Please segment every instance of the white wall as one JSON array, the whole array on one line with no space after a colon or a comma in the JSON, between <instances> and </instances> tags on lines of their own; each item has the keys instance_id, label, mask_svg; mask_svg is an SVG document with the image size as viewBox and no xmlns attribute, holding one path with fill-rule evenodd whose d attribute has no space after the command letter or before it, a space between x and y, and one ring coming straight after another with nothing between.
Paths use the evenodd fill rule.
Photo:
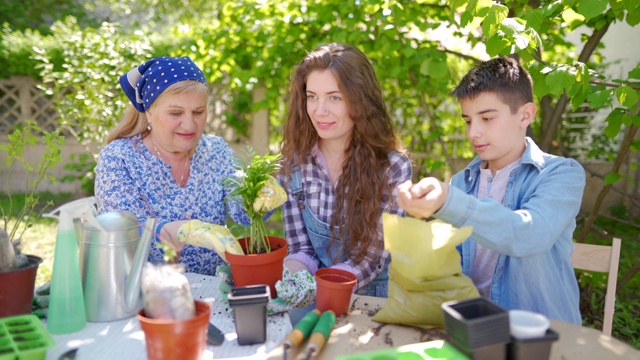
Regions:
<instances>
[{"instance_id":1,"label":"white wall","mask_svg":"<svg viewBox=\"0 0 640 360\"><path fill-rule=\"evenodd\" d=\"M627 78L627 73L635 67L640 61L640 25L633 28L625 22L617 22L612 24L603 38L601 43L605 44L605 48L600 50L604 57L606 62L613 64L605 74L608 79L613 78ZM578 43L580 43L580 38L582 34L590 35L587 28L578 28L566 38L567 40L581 47Z\"/></svg>"}]
</instances>

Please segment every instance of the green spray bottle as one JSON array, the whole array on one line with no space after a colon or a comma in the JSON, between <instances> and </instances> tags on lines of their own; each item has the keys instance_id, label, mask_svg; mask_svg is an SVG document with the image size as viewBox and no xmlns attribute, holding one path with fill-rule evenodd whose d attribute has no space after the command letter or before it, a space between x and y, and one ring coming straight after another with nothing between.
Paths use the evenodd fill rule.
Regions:
<instances>
[{"instance_id":1,"label":"green spray bottle","mask_svg":"<svg viewBox=\"0 0 640 360\"><path fill-rule=\"evenodd\" d=\"M47 318L47 329L54 334L63 334L75 332L84 328L86 324L86 316L79 262L79 251L73 219L86 215L93 217L91 204L89 200L82 199L63 205L51 213L59 212L59 220L54 255L53 269ZM57 217L52 215L48 217Z\"/></svg>"}]
</instances>

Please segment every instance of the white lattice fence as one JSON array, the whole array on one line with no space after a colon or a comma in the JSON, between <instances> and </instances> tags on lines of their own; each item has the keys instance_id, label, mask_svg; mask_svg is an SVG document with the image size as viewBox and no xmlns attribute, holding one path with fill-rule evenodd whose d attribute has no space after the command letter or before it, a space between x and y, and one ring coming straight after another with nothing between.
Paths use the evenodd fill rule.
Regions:
<instances>
[{"instance_id":1,"label":"white lattice fence","mask_svg":"<svg viewBox=\"0 0 640 360\"><path fill-rule=\"evenodd\" d=\"M52 130L57 128L57 123L58 115L54 107L54 100L61 95L46 96L43 91L37 88L37 84L32 78L24 76L15 76L9 79L0 79L0 134L8 134L15 126L24 122L29 119L34 120L42 127L48 130Z\"/></svg>"}]
</instances>

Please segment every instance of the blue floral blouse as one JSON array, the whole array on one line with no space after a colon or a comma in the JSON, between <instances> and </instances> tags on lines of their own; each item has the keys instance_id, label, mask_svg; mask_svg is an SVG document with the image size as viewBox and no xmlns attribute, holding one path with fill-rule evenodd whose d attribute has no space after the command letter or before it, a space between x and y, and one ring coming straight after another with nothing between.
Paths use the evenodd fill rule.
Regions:
<instances>
[{"instance_id":1,"label":"blue floral blouse","mask_svg":"<svg viewBox=\"0 0 640 360\"><path fill-rule=\"evenodd\" d=\"M225 225L229 214L235 222L248 226L249 218L237 202L225 202L225 198L230 192L222 182L223 177L234 174L236 155L226 142L220 137L208 135L202 136L191 159L190 175L185 188L180 187L172 177L170 167L151 153L141 141L141 135L118 139L106 145L100 152L96 172L95 192L99 213L121 210L128 210L136 215L142 225L146 222L147 217L157 217L159 221L168 222L195 219L214 224ZM180 255L180 263L184 265L186 271L207 275L215 275L215 268L225 262L213 250L187 245ZM148 261L154 263L163 263L162 251L156 246L158 239L152 243Z\"/></svg>"}]
</instances>

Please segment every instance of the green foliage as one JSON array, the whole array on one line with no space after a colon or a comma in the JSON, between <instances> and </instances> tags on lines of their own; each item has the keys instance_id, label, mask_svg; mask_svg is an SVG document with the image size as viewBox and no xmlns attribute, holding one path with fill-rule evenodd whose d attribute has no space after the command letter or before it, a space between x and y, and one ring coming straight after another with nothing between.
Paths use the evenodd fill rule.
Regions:
<instances>
[{"instance_id":1,"label":"green foliage","mask_svg":"<svg viewBox=\"0 0 640 360\"><path fill-rule=\"evenodd\" d=\"M611 144L625 127L621 119L613 119L609 139L585 132L588 126L572 127L553 118L562 115L564 109L555 110L554 106L567 106L557 101L565 94L571 98L569 104L575 112L588 100L592 112L612 105L610 94L614 92L628 115L637 109L638 86L626 79L608 81L616 87L597 85L604 63L596 47L584 61L576 56L582 50L565 40L569 32L580 27L597 31L613 21L634 18L628 16L639 5L627 1L613 3L604 11L596 13L606 1L572 2L544 1L533 9L525 0L514 1L507 6L489 1L450 1L448 7L434 1L407 2L399 1L380 2L375 0L339 4L333 0L310 2L302 0L278 2L183 0L183 6L169 8L162 2L148 0L132 3L115 0L100 0L95 5L111 8L114 14L132 14L120 17L131 27L125 28L107 22L97 29L83 28L70 19L54 24L50 40L62 56L62 62L51 56L57 51L39 50L43 79L56 82L50 92L73 90L60 100L61 123L85 145L98 145L122 112L126 102L115 81L122 72L157 54L188 55L200 63L209 81L224 85L227 110L221 119L248 138L252 111L267 108L274 131L270 133L272 143L281 140L278 129L285 117L291 71L307 52L325 42L342 41L357 45L372 61L385 95L385 99L403 139L411 152L428 156L417 156L420 176L451 165L451 158L473 155L467 144L459 139L454 147L443 141L446 136L464 140L464 127L456 113L457 105L447 95L463 74L478 61L499 54L518 54L534 79L535 91L540 101L541 122L533 126L543 148L550 150L551 140L565 141L579 139L597 144L598 149L615 149ZM265 102L253 103L251 91L257 86L264 86L268 94ZM566 132L579 132L574 135L546 135L558 131L558 124L562 124ZM596 155L611 158L614 153ZM570 150L569 144L559 144ZM149 27L139 25L148 21ZM138 17L140 22L129 20Z\"/></svg>"},{"instance_id":2,"label":"green foliage","mask_svg":"<svg viewBox=\"0 0 640 360\"><path fill-rule=\"evenodd\" d=\"M12 28L18 30L34 30L46 35L50 31L50 26L54 21L67 15L80 19L80 22L86 26L96 26L99 22L88 13L85 7L79 6L77 2L72 0L23 0L19 1L4 1L0 2L0 24L6 23Z\"/></svg>"},{"instance_id":3,"label":"green foliage","mask_svg":"<svg viewBox=\"0 0 640 360\"><path fill-rule=\"evenodd\" d=\"M64 166L64 169L69 173L60 179L61 182L72 182L80 180L80 186L84 194L94 194L95 176L94 169L96 165L96 161L92 155L84 153L82 154L71 154L70 159L71 161Z\"/></svg>"},{"instance_id":4,"label":"green foliage","mask_svg":"<svg viewBox=\"0 0 640 360\"><path fill-rule=\"evenodd\" d=\"M12 30L6 22L2 28L0 36L0 61L3 65L0 69L0 78L6 78L16 75L21 75L30 76L35 79L39 79L38 61L33 58L34 48L37 46L47 52L55 64L62 64L64 61L60 55L60 50L55 48L55 43L48 38L35 31L28 29L23 32Z\"/></svg>"},{"instance_id":5,"label":"green foliage","mask_svg":"<svg viewBox=\"0 0 640 360\"><path fill-rule=\"evenodd\" d=\"M259 155L251 148L244 150L244 156L240 156L235 174L224 179L225 185L233 189L230 195L232 201L240 201L249 216L251 223L249 227L249 235L251 239L247 252L249 254L255 254L270 251L270 245L266 238L267 234L264 220L264 216L278 207L265 204L265 185L278 186L273 177L273 176L280 168L279 160L280 154L271 154ZM270 194L270 199L277 200L276 192Z\"/></svg>"},{"instance_id":6,"label":"green foliage","mask_svg":"<svg viewBox=\"0 0 640 360\"><path fill-rule=\"evenodd\" d=\"M61 69L57 68L47 52L37 48L36 59L40 61L41 76L45 84L53 84L45 90L49 94L65 94L56 101L60 114L59 122L63 129L69 132L83 145L101 145L108 131L113 128L128 104L119 88L118 79L125 72L152 57L151 46L147 37L140 33L125 35L121 33L115 25L105 23L98 29L80 29L74 18L68 18L63 22L58 22L52 28L52 35L61 46L65 61Z\"/></svg>"},{"instance_id":7,"label":"green foliage","mask_svg":"<svg viewBox=\"0 0 640 360\"><path fill-rule=\"evenodd\" d=\"M3 205L0 209L3 222L3 229L8 233L10 241L20 239L36 218L40 216L47 206L40 207L37 192L40 183L45 179L55 184L56 179L47 172L61 161L61 150L64 145L64 138L56 131L50 132L44 131L33 121L29 121L24 125L18 126L8 137L9 143L0 145L0 150L6 153L5 163L0 164L0 172L7 173L6 193L8 198L8 207ZM14 207L11 185L11 177L16 163L21 164L26 173L25 187L21 189L24 193L24 198L19 206ZM43 139L46 146L45 153L37 164L31 164L25 157L29 148L33 148L39 139ZM10 214L15 214L15 221L9 227L9 218Z\"/></svg>"}]
</instances>

